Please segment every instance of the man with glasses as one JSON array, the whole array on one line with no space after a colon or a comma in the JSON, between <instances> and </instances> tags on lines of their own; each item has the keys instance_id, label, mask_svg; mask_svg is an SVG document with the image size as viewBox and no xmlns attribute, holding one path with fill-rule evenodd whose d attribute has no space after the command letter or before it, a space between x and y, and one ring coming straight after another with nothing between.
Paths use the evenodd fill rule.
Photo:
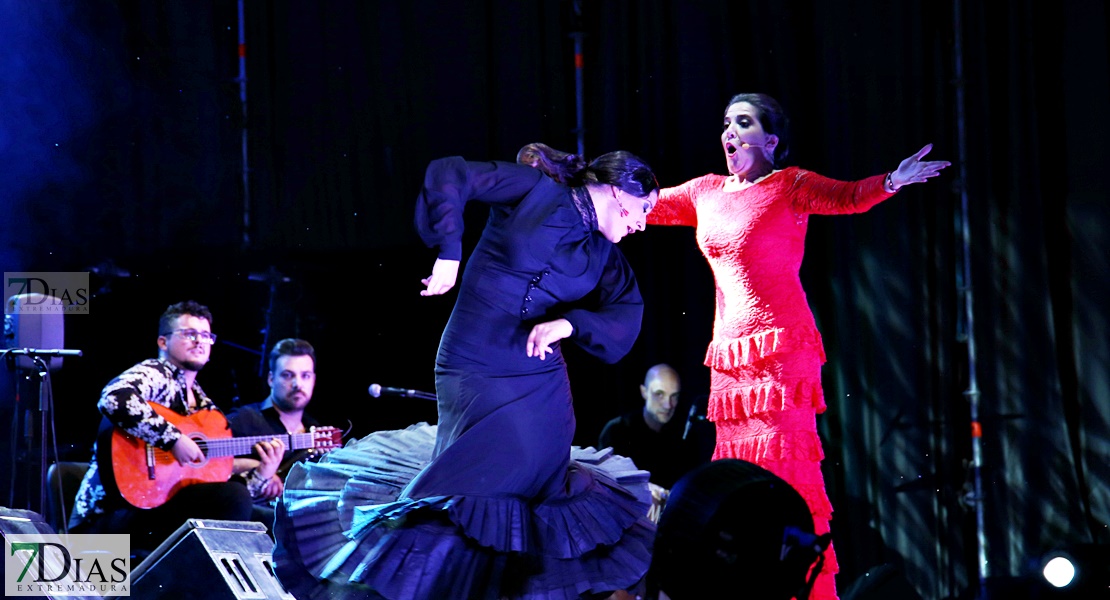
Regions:
<instances>
[{"instance_id":1,"label":"man with glasses","mask_svg":"<svg viewBox=\"0 0 1110 600\"><path fill-rule=\"evenodd\" d=\"M316 378L315 368L316 358L313 346L303 339L287 338L275 344L269 356L269 373L267 379L271 392L265 400L240 407L230 413L229 420L234 436L253 436L297 434L303 433L320 424L305 412L312 399ZM274 519L273 502L284 490L284 477L291 465L308 457L312 450L286 451L276 472L267 477L262 460L257 451L249 457L236 457L235 472L244 479L255 503L252 519L264 523L272 529Z\"/></svg>"},{"instance_id":2,"label":"man with glasses","mask_svg":"<svg viewBox=\"0 0 1110 600\"><path fill-rule=\"evenodd\" d=\"M131 484L118 480L126 474L122 468L112 466L112 453L117 451L110 437L121 430L146 446L167 451L176 463L183 466L202 466L206 460L204 450L175 424L208 416L200 412L219 410L196 381L196 376L209 360L216 337L211 331L212 315L207 307L193 301L186 301L169 306L160 318L157 341L158 355L132 366L110 382L103 390L97 406L103 416L100 436L94 448L94 457L79 489L70 521L70 531L76 533L129 533L133 550L151 551L188 519L249 520L252 504L250 494L241 481L221 481L184 485L157 506L138 509L119 492L120 488ZM265 469L273 473L285 448L277 439L256 445L261 455L266 457ZM174 414L156 409L155 405L168 408Z\"/></svg>"}]
</instances>

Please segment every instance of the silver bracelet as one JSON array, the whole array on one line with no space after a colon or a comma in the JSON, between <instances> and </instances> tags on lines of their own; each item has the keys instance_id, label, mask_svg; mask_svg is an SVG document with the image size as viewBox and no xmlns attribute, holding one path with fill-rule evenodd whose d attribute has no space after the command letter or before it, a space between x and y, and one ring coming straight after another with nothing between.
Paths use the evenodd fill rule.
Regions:
<instances>
[{"instance_id":1,"label":"silver bracelet","mask_svg":"<svg viewBox=\"0 0 1110 600\"><path fill-rule=\"evenodd\" d=\"M261 492L263 487L265 486L266 480L261 479L258 475L257 468L253 468L245 473L246 485L249 493L252 498L257 497Z\"/></svg>"}]
</instances>

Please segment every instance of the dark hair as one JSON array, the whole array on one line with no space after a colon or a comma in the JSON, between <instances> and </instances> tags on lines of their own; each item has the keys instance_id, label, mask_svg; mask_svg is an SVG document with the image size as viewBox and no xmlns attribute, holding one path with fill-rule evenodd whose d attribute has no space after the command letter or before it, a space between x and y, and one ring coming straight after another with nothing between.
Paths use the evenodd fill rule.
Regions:
<instances>
[{"instance_id":1,"label":"dark hair","mask_svg":"<svg viewBox=\"0 0 1110 600\"><path fill-rule=\"evenodd\" d=\"M782 106L771 96L760 93L743 93L733 96L725 108L725 112L732 105L742 102L747 102L757 109L757 117L762 127L766 133L776 135L779 140L774 152L774 166L780 167L788 154L790 141L789 120Z\"/></svg>"},{"instance_id":2,"label":"dark hair","mask_svg":"<svg viewBox=\"0 0 1110 600\"><path fill-rule=\"evenodd\" d=\"M541 143L531 143L522 147L517 156L517 162L534 167L561 183L567 183L566 178L580 172L586 168L586 161L578 155L557 150Z\"/></svg>"},{"instance_id":3,"label":"dark hair","mask_svg":"<svg viewBox=\"0 0 1110 600\"><path fill-rule=\"evenodd\" d=\"M269 358L269 368L272 373L276 368L276 363L279 358L283 356L308 356L312 359L314 368L316 363L316 359L313 346L305 340L293 338L287 338L276 343L270 353Z\"/></svg>"},{"instance_id":4,"label":"dark hair","mask_svg":"<svg viewBox=\"0 0 1110 600\"><path fill-rule=\"evenodd\" d=\"M559 151L541 143L533 143L525 146L518 152L517 162L535 167L560 183L577 186L593 183L612 185L637 197L646 197L659 186L656 176L649 165L635 155L625 151L616 151L604 154L588 164L578 155Z\"/></svg>"},{"instance_id":5,"label":"dark hair","mask_svg":"<svg viewBox=\"0 0 1110 600\"><path fill-rule=\"evenodd\" d=\"M208 307L191 300L170 305L160 317L158 335L169 335L174 329L176 319L184 315L188 315L207 320L211 326L213 320L212 315Z\"/></svg>"}]
</instances>

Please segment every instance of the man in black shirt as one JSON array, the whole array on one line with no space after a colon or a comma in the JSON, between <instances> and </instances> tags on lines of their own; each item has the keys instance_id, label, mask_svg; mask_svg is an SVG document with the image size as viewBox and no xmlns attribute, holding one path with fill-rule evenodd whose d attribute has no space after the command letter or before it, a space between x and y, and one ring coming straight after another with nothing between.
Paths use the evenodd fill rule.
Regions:
<instances>
[{"instance_id":1,"label":"man in black shirt","mask_svg":"<svg viewBox=\"0 0 1110 600\"><path fill-rule=\"evenodd\" d=\"M279 341L272 350L269 357L270 368L267 380L272 392L265 400L238 408L228 416L234 436L246 436L302 434L319 423L304 412L312 399L316 379L314 347L305 340L290 338ZM282 494L284 478L290 466L308 456L311 449L294 450L286 448L276 472L266 468L256 448L256 452L249 457L235 458L235 472L244 479L254 502L252 519L272 526L274 513L272 502Z\"/></svg>"},{"instance_id":2,"label":"man in black shirt","mask_svg":"<svg viewBox=\"0 0 1110 600\"><path fill-rule=\"evenodd\" d=\"M676 370L667 364L658 364L648 370L640 390L644 403L642 408L613 419L605 425L599 438L599 447L612 447L616 453L631 458L638 467L651 473L650 481L654 500L653 516L657 517L670 487L687 472L705 460L698 453L703 445L688 435L688 427L683 419L674 419L681 392L681 380ZM701 436L705 428L696 428L696 435Z\"/></svg>"}]
</instances>

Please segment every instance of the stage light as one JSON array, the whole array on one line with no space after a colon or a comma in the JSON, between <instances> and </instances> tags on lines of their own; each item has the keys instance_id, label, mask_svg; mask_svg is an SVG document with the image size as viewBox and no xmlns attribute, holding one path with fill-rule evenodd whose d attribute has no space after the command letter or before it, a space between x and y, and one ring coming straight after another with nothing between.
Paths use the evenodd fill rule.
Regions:
<instances>
[{"instance_id":1,"label":"stage light","mask_svg":"<svg viewBox=\"0 0 1110 600\"><path fill-rule=\"evenodd\" d=\"M1062 547L1044 556L1040 562L1041 569L1039 575L1042 581L1042 586L1048 594L1044 597L1059 598L1081 598L1110 597L1110 546L1091 544L1082 544Z\"/></svg>"},{"instance_id":2,"label":"stage light","mask_svg":"<svg viewBox=\"0 0 1110 600\"><path fill-rule=\"evenodd\" d=\"M1055 556L1047 561L1042 571L1042 575L1049 584L1057 588L1062 588L1072 583L1076 573L1076 569L1074 564L1067 556Z\"/></svg>"}]
</instances>

